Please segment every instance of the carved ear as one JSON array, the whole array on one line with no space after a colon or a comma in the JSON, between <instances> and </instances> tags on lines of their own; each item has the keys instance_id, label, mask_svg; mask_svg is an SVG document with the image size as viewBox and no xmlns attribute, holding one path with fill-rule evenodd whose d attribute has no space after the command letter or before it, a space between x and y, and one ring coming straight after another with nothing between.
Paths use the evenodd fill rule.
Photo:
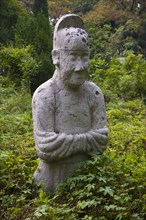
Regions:
<instances>
[{"instance_id":1,"label":"carved ear","mask_svg":"<svg viewBox=\"0 0 146 220\"><path fill-rule=\"evenodd\" d=\"M52 51L52 56L53 64L55 65L59 65L60 58L60 54L59 50L55 49L53 50Z\"/></svg>"}]
</instances>

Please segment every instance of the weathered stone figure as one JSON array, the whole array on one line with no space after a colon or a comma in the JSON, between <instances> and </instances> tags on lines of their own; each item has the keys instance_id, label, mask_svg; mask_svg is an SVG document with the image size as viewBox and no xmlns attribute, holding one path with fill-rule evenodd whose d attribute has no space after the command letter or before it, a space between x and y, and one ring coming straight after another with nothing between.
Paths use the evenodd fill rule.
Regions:
<instances>
[{"instance_id":1,"label":"weathered stone figure","mask_svg":"<svg viewBox=\"0 0 146 220\"><path fill-rule=\"evenodd\" d=\"M86 80L89 68L89 58L88 37L83 26L83 22L79 16L73 14L69 14L62 17L56 24L54 34L54 42L52 54L53 63L56 67L53 77L38 88L34 94L33 99L33 108L34 134L37 153L40 160L38 168L34 174L35 180L40 182L43 184L46 191L54 191L57 185L68 177L69 174L75 170L79 162L90 159L89 152L93 152L102 153L106 147L108 136L108 131L106 125L106 121L104 99L101 90L93 83Z\"/></svg>"}]
</instances>

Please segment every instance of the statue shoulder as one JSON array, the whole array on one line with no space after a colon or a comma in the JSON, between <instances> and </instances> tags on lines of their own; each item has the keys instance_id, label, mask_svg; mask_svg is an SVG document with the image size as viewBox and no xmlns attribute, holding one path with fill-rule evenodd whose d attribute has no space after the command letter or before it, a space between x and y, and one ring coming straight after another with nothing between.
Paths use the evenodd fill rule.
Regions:
<instances>
[{"instance_id":1,"label":"statue shoulder","mask_svg":"<svg viewBox=\"0 0 146 220\"><path fill-rule=\"evenodd\" d=\"M39 94L43 94L47 93L47 92L52 90L53 83L52 79L49 79L49 80L45 82L38 87L34 93L33 97L34 96L35 96Z\"/></svg>"},{"instance_id":2,"label":"statue shoulder","mask_svg":"<svg viewBox=\"0 0 146 220\"><path fill-rule=\"evenodd\" d=\"M54 99L54 83L52 79L52 78L50 79L44 83L39 86L34 93L32 98L32 102L34 102L34 100L36 101L40 101L40 102L42 101Z\"/></svg>"},{"instance_id":3,"label":"statue shoulder","mask_svg":"<svg viewBox=\"0 0 146 220\"><path fill-rule=\"evenodd\" d=\"M90 81L86 81L85 84L85 89L88 90L89 93L93 96L97 96L101 94L102 95L103 95L101 89L94 83Z\"/></svg>"}]
</instances>

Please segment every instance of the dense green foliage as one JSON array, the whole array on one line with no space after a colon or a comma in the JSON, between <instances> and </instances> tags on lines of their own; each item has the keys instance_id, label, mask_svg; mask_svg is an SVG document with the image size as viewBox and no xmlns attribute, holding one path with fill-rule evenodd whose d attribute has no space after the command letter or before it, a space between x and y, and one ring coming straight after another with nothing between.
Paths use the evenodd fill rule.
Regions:
<instances>
[{"instance_id":1,"label":"dense green foliage","mask_svg":"<svg viewBox=\"0 0 146 220\"><path fill-rule=\"evenodd\" d=\"M48 19L48 7L47 0L35 0L34 2L33 11L35 15L36 16L39 12L43 12L43 13Z\"/></svg>"},{"instance_id":2,"label":"dense green foliage","mask_svg":"<svg viewBox=\"0 0 146 220\"><path fill-rule=\"evenodd\" d=\"M33 14L27 11L23 8L23 11L21 4L20 6L17 1L8 0L9 4L5 4L2 0L2 7L0 11L4 8L6 12L10 10L10 15L14 10L15 19L7 16L2 16L5 26L2 26L2 37L4 37L3 31L6 32L11 32L11 39L6 39L5 43L1 38L0 59L1 60L0 69L2 70L3 74L9 77L17 83L17 85L21 85L21 81L23 80L23 73L28 71L27 67L30 66L32 67L32 72L31 70L26 74L29 75L29 82L27 85L30 89L32 94L38 86L47 80L52 76L53 72L53 66L51 61L52 39L51 35L52 33L48 18L48 12L47 3L48 2L44 1L44 8L42 4L38 5L36 10L36 1L34 7L35 13ZM21 61L25 63L26 68L20 69ZM25 57L28 57L28 52L31 57L30 61ZM13 28L12 32L9 26L9 22ZM3 63L7 63L9 65L4 66ZM17 10L18 5L21 10ZM13 56L12 64L10 61ZM32 58L34 62L34 67L32 62ZM12 66L12 70L10 74L10 70ZM30 52L28 48L31 48ZM4 52L6 54L3 56ZM19 59L21 60L19 64Z\"/></svg>"},{"instance_id":3,"label":"dense green foliage","mask_svg":"<svg viewBox=\"0 0 146 220\"><path fill-rule=\"evenodd\" d=\"M10 0L4 1L6 0L1 0L0 3L0 44L4 44L8 43L12 41L14 41L15 31L15 27L17 22L18 14L22 11L22 7L20 6L16 0Z\"/></svg>"},{"instance_id":4,"label":"dense green foliage","mask_svg":"<svg viewBox=\"0 0 146 220\"><path fill-rule=\"evenodd\" d=\"M97 34L98 29L102 29L106 25L110 25L111 29L108 42L110 42L110 49L113 48L112 54L115 55L115 51L121 56L125 50L132 50L135 54L142 53L146 57L146 37L145 39L146 31L146 2L143 0L140 1L136 0L129 1L125 0L111 0L113 1L107 0L98 0L93 8L87 13L82 15L87 25L89 22L89 27L94 26L95 34L92 35L92 38L96 40ZM98 52L98 47L97 50Z\"/></svg>"},{"instance_id":5,"label":"dense green foliage","mask_svg":"<svg viewBox=\"0 0 146 220\"><path fill-rule=\"evenodd\" d=\"M27 88L29 88L32 81L38 74L39 68L40 70L41 63L36 60L33 55L34 55L34 50L32 46L28 45L28 46L22 48L10 46L8 47L2 47L0 53L0 67L2 70L2 74L3 76L7 76L18 88L19 85L19 88L23 84L27 85Z\"/></svg>"},{"instance_id":6,"label":"dense green foliage","mask_svg":"<svg viewBox=\"0 0 146 220\"><path fill-rule=\"evenodd\" d=\"M94 46L97 50L95 51L101 50L101 54L103 55L105 54L105 50L110 52L111 56L117 55L121 56L125 50L132 50L136 54L140 53L146 56L146 4L145 0L83 0L61 0L63 1L58 0L54 1L52 0L48 0L49 10L50 8L49 15L54 24L60 15L70 12L79 14L83 19L87 27L88 31L91 35L90 37L94 43L97 39L100 43L100 47L99 49L95 43ZM108 25L110 28L110 32L104 38L104 32ZM108 44L104 41L106 37ZM103 50L100 49L103 48Z\"/></svg>"},{"instance_id":7,"label":"dense green foliage","mask_svg":"<svg viewBox=\"0 0 146 220\"><path fill-rule=\"evenodd\" d=\"M146 214L146 93L145 27L145 1L97 0L87 1L76 0L50 1L51 9L50 14L56 18L65 11L76 12L83 15L89 33L91 53L91 61L89 79L93 81L100 87L104 94L106 103L107 120L109 131L109 140L107 148L103 155L92 155L91 160L82 163L76 173L59 186L54 194L45 194L39 186L34 185L32 177L38 163L33 136L31 106L31 94L38 85L52 76L53 70L50 56L52 47L51 27L47 18L47 6L46 1L34 1L35 14L26 10L15 0L0 0L0 9L1 30L0 39L0 69L1 73L0 80L0 155L1 189L0 194L1 208L0 219L9 220L103 220L146 220ZM24 0L20 2L28 4L29 0Z\"/></svg>"},{"instance_id":8,"label":"dense green foliage","mask_svg":"<svg viewBox=\"0 0 146 220\"><path fill-rule=\"evenodd\" d=\"M125 57L118 58L120 57L115 57L111 60L110 61L106 59L108 55L108 53L106 53L105 59L101 59L99 54L97 53L95 57L91 60L91 69L90 71L91 77L102 89L105 95L105 99L108 101L113 101L113 103L116 98L120 98L126 101L126 100L130 100L135 98L139 98L145 102L146 100L146 62L144 58L143 58L141 54L137 55L137 56L130 52L129 51Z\"/></svg>"},{"instance_id":9,"label":"dense green foliage","mask_svg":"<svg viewBox=\"0 0 146 220\"><path fill-rule=\"evenodd\" d=\"M27 46L30 45L34 48L35 53L34 54L34 58L37 62L39 66L37 73L38 74L32 75L31 76L31 83L30 88L32 92L33 93L38 86L42 83L49 79L52 76L53 72L53 67L51 59L52 42L51 33L51 29L48 20L45 15L41 12L39 12L35 17L31 15L29 17L28 14L21 14L18 20L17 25L17 29L15 33L17 45L20 47L23 45Z\"/></svg>"},{"instance_id":10,"label":"dense green foliage","mask_svg":"<svg viewBox=\"0 0 146 220\"><path fill-rule=\"evenodd\" d=\"M91 10L93 7L97 2L97 0L83 0L85 1L79 0L73 0L69 2L69 7L72 9L73 13L82 13L80 14L84 13L83 14Z\"/></svg>"},{"instance_id":11,"label":"dense green foliage","mask_svg":"<svg viewBox=\"0 0 146 220\"><path fill-rule=\"evenodd\" d=\"M146 136L146 123L145 119L146 113L146 107L143 102L141 95L145 93L145 85L141 84L141 87L137 91L137 84L141 82L145 83L145 62L142 57L129 54L121 64L115 57L111 63L106 64L106 60L91 60L91 76L94 81L103 88L105 93L109 134L109 140L107 149L103 155L93 155L91 160L82 164L77 172L63 184L60 186L54 195L50 194L46 195L38 188L33 185L32 178L33 173L37 165L37 160L32 132L31 101L31 97L23 85L21 90L17 91L10 81L4 76L0 78L1 90L1 105L0 112L2 116L0 122L1 126L1 137L0 141L1 149L1 192L2 210L1 218L6 219L27 219L25 220L49 219L54 220L58 219L62 220L66 219L71 220L77 219L100 220L111 220L115 219L132 220L144 220L146 216ZM127 77L129 87L123 89L123 79ZM140 70L141 76L140 80L136 70ZM133 74L131 79L128 78L129 74ZM135 79L137 83L131 84Z\"/></svg>"}]
</instances>

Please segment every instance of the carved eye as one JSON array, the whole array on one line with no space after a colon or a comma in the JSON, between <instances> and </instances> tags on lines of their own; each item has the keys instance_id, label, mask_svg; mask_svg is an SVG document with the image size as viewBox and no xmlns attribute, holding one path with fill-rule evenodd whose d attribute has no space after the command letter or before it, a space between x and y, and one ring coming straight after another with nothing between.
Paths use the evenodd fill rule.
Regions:
<instances>
[{"instance_id":1,"label":"carved eye","mask_svg":"<svg viewBox=\"0 0 146 220\"><path fill-rule=\"evenodd\" d=\"M77 54L75 53L71 53L70 52L69 57L71 61L76 61L77 57Z\"/></svg>"},{"instance_id":2,"label":"carved eye","mask_svg":"<svg viewBox=\"0 0 146 220\"><path fill-rule=\"evenodd\" d=\"M85 62L87 62L89 59L88 53L84 53L82 56L82 60Z\"/></svg>"}]
</instances>

